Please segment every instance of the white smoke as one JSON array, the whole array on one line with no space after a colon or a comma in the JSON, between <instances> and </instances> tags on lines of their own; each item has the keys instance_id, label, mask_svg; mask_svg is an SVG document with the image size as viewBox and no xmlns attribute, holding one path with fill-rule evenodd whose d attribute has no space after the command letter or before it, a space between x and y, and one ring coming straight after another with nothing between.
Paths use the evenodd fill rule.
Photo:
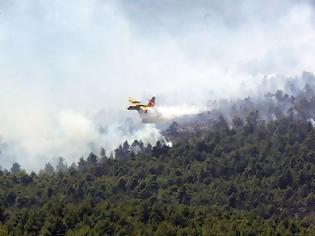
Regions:
<instances>
[{"instance_id":1,"label":"white smoke","mask_svg":"<svg viewBox=\"0 0 315 236\"><path fill-rule=\"evenodd\" d=\"M64 110L57 113L53 113L46 116L41 113L33 112L27 116L23 115L23 122L16 122L16 129L13 131L9 125L6 129L2 129L4 139L4 143L0 144L1 151L0 156L1 163L11 163L17 161L23 168L30 169L37 169L43 167L47 161L56 162L60 156L64 157L68 163L77 162L81 156L86 156L91 152L99 153L101 148L105 148L108 153L112 151L125 141L131 143L135 140L141 140L145 144L149 143L154 144L159 140L164 140L164 138L154 124L143 124L140 122L129 119L108 124L99 124L96 120L81 113L71 110ZM6 122L10 124L11 120Z\"/></svg>"},{"instance_id":2,"label":"white smoke","mask_svg":"<svg viewBox=\"0 0 315 236\"><path fill-rule=\"evenodd\" d=\"M161 115L167 119L171 119L187 115L194 115L202 112L206 110L208 108L195 105L190 105L182 104L184 105L172 106L158 106L157 108L157 112L163 114Z\"/></svg>"},{"instance_id":3,"label":"white smoke","mask_svg":"<svg viewBox=\"0 0 315 236\"><path fill-rule=\"evenodd\" d=\"M162 0L157 3L146 1L125 1L75 0L35 1L2 0L0 4L0 106L1 166L8 167L16 160L26 169L38 169L45 163L61 156L65 157L69 164L92 151L97 152L99 147L106 148L108 152L125 140L130 141L135 138L154 142L160 138L159 130L153 125L140 123L136 112L130 112L126 110L128 96L134 96L140 99L155 96L159 98L158 102L163 119L196 113L203 108L209 99L243 96L248 92L256 93L257 80L267 74L298 75L304 70L315 72L315 57L314 6L312 1L279 0L276 5L273 1L244 1L237 5L228 0L218 1L168 1ZM125 120L133 122L132 129Z\"/></svg>"},{"instance_id":4,"label":"white smoke","mask_svg":"<svg viewBox=\"0 0 315 236\"><path fill-rule=\"evenodd\" d=\"M208 108L205 106L189 105L184 104L180 105L176 105L162 106L157 105L156 107L152 108L146 113L140 113L140 116L143 123L156 123L158 124L172 121L174 119L179 118L183 116L186 116L195 115L207 110Z\"/></svg>"}]
</instances>

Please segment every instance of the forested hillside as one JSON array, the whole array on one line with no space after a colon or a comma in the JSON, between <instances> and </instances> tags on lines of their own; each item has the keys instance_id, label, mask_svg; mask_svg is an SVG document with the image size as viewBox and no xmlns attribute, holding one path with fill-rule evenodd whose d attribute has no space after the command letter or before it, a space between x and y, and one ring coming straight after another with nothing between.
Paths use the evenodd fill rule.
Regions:
<instances>
[{"instance_id":1,"label":"forested hillside","mask_svg":"<svg viewBox=\"0 0 315 236\"><path fill-rule=\"evenodd\" d=\"M315 235L315 177L315 131L311 123L287 118L267 123L258 122L258 115L235 127L229 127L220 123L210 131L205 131L204 138L193 135L186 139L177 140L171 148L159 143L153 147L149 146L144 147L140 142L135 142L132 146L138 146L137 153L126 143L116 150L116 159L106 157L104 151L98 156L91 154L85 159L81 159L77 166L53 172L46 165L46 172L28 174L20 170L0 172L0 205L1 235L93 235L255 235L259 234L272 235Z\"/></svg>"},{"instance_id":2,"label":"forested hillside","mask_svg":"<svg viewBox=\"0 0 315 236\"><path fill-rule=\"evenodd\" d=\"M115 150L114 155L107 155L104 149L81 160L68 168L61 157L55 169L49 162L39 173L28 173L16 162L10 170L0 170L0 235L74 235L204 235L315 235L315 136L314 119L315 108L314 77L306 77L310 79L301 90L290 88L291 94L284 91L270 93L260 100L247 98L185 120L174 122L162 133L173 145L167 145L160 141L153 145L146 145L140 140L136 140L132 143L125 142Z\"/></svg>"},{"instance_id":3,"label":"forested hillside","mask_svg":"<svg viewBox=\"0 0 315 236\"><path fill-rule=\"evenodd\" d=\"M0 236L292 236L315 236L315 0L198 0L0 0Z\"/></svg>"}]
</instances>

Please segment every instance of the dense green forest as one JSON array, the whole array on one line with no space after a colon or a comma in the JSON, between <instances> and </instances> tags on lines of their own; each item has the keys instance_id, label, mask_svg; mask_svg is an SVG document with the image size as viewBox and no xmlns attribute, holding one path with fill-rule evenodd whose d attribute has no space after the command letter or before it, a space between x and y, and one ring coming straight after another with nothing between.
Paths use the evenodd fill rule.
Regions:
<instances>
[{"instance_id":1,"label":"dense green forest","mask_svg":"<svg viewBox=\"0 0 315 236\"><path fill-rule=\"evenodd\" d=\"M267 123L260 120L258 112L250 113L246 120L235 119L231 128L227 125L223 117L210 129L204 131L203 135L183 135L177 134L179 138L173 140L173 146L169 147L160 142L153 146L143 145L141 141L136 141L130 145L126 142L115 151L115 159L107 157L103 149L98 156L92 153L86 159L82 159L76 164L66 169L61 159L56 171L49 163L41 173L26 173L16 164L8 171L0 171L0 235L164 235L315 235L315 130L310 122L297 120L289 117Z\"/></svg>"},{"instance_id":2,"label":"dense green forest","mask_svg":"<svg viewBox=\"0 0 315 236\"><path fill-rule=\"evenodd\" d=\"M280 90L260 98L248 98L230 103L225 101L211 111L173 122L163 133L167 140L172 141L172 146L160 140L154 145L146 145L140 140L136 140L132 143L125 142L116 149L114 154L107 155L104 149L97 153L93 153L68 167L62 157L55 168L48 162L42 171L27 173L18 163L14 163L10 170L0 170L0 235L52 235L82 236L87 235L165 235L315 235L315 130L314 126L315 108L315 77L307 72L303 77L307 83L303 86L297 87L298 81L286 85L286 92Z\"/></svg>"}]
</instances>

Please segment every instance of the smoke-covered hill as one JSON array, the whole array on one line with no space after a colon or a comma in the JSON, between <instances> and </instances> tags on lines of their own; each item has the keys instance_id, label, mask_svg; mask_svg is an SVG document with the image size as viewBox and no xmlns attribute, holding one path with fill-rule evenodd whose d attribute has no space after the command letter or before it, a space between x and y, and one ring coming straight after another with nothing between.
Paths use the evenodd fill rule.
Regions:
<instances>
[{"instance_id":1,"label":"smoke-covered hill","mask_svg":"<svg viewBox=\"0 0 315 236\"><path fill-rule=\"evenodd\" d=\"M49 164L39 173L26 173L19 164L14 164L10 171L6 170L0 171L0 234L7 235L162 235L315 235L314 217L315 197L315 129L313 125L314 113L314 76L305 72L302 77L286 82L283 90L272 91L264 96L256 96L240 100L211 103L213 110L196 115L177 120L164 132L171 145L166 140L146 145L139 139L131 143L125 142L115 150L115 158L102 149L100 153L92 154L69 167L60 159L56 168Z\"/></svg>"},{"instance_id":2,"label":"smoke-covered hill","mask_svg":"<svg viewBox=\"0 0 315 236\"><path fill-rule=\"evenodd\" d=\"M128 120L137 121L137 114L126 113L127 98L131 96L143 101L152 96L157 96L160 111L166 118L195 112L199 106L206 107L206 100L247 96L255 93L264 95L271 87L278 90L277 77L270 79L256 90L259 79L265 75L299 75L303 70L315 72L315 32L314 24L315 8L312 0L281 0L249 1L243 1L237 4L229 0L202 0L193 4L189 1L167 0L152 1L98 0L83 1L71 0L38 1L0 0L0 64L1 78L0 109L0 129L1 143L6 143L8 148L1 149L0 162L5 169L17 161L29 171L38 170L47 162L57 163L58 157L63 156L68 163L77 162L81 155L87 156L91 151L98 152L103 147L109 152L125 140L139 139L154 144L161 136L158 128L138 122L129 130Z\"/></svg>"},{"instance_id":3,"label":"smoke-covered hill","mask_svg":"<svg viewBox=\"0 0 315 236\"><path fill-rule=\"evenodd\" d=\"M314 127L315 79L315 7L314 0L249 0L245 1L217 0L184 1L172 0L145 1L107 0L66 0L42 1L0 0L0 235L20 236L37 235L45 236L152 235L168 236L231 235L315 235L315 131ZM129 95L144 103L148 97L156 96L157 106L146 115L127 110Z\"/></svg>"},{"instance_id":4,"label":"smoke-covered hill","mask_svg":"<svg viewBox=\"0 0 315 236\"><path fill-rule=\"evenodd\" d=\"M256 88L256 92L242 99L231 99L208 101L208 110L195 115L187 116L176 119L163 134L170 138L178 136L181 132L180 138L185 133L199 133L206 129L210 129L217 125L222 125L222 122L231 127L235 128L243 124L249 119L257 119L257 122L267 122L289 117L295 120L305 121L309 121L314 124L315 116L315 77L312 73L304 72L301 76L293 78L283 78L274 76L264 79ZM267 84L271 82L272 84Z\"/></svg>"}]
</instances>

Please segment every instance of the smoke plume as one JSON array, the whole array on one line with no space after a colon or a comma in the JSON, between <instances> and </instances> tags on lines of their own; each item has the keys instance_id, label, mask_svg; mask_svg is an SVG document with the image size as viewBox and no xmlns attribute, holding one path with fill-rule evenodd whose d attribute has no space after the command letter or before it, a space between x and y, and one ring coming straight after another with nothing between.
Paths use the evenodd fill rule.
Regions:
<instances>
[{"instance_id":1,"label":"smoke plume","mask_svg":"<svg viewBox=\"0 0 315 236\"><path fill-rule=\"evenodd\" d=\"M156 95L159 107L156 112L164 119L197 113L207 107L209 99L244 97L253 94L261 94L269 89L283 86L274 77L295 77L305 71L315 72L315 58L314 3L310 1L281 0L277 1L242 1L237 4L227 0L193 1L124 1L76 0L34 1L0 0L0 60L1 80L0 105L1 109L0 122L0 165L8 169L15 160L29 170L37 170L46 162L53 161L62 155L70 164L92 151L97 152L103 146L109 152L126 140L141 139L152 144L162 137L156 125L142 123L137 113L126 110L129 95L143 100ZM267 75L272 75L266 84L260 85Z\"/></svg>"}]
</instances>

